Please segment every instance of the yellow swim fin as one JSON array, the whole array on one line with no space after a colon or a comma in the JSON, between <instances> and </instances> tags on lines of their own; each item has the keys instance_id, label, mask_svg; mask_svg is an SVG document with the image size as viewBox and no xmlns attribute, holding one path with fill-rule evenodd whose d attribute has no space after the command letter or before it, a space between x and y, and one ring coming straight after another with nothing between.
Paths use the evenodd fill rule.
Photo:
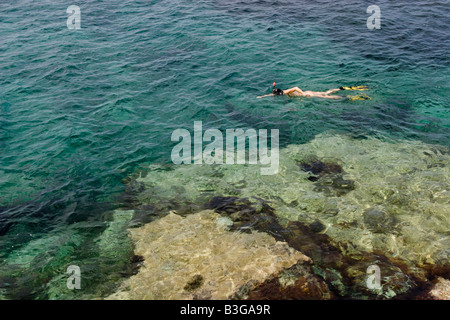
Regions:
<instances>
[{"instance_id":1,"label":"yellow swim fin","mask_svg":"<svg viewBox=\"0 0 450 320\"><path fill-rule=\"evenodd\" d=\"M356 91L363 90L367 90L370 88L367 86L357 86L345 87L343 86L339 88L342 90L358 90Z\"/></svg>"},{"instance_id":2,"label":"yellow swim fin","mask_svg":"<svg viewBox=\"0 0 450 320\"><path fill-rule=\"evenodd\" d=\"M348 96L347 97L348 99L352 101L361 100L372 100L371 97L368 96L364 94L360 94L362 95Z\"/></svg>"}]
</instances>

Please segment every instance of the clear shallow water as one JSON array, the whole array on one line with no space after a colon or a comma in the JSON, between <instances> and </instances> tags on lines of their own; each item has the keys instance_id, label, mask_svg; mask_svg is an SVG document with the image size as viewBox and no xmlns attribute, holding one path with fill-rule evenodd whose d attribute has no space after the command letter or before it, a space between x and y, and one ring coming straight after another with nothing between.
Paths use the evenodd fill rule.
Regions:
<instances>
[{"instance_id":1,"label":"clear shallow water","mask_svg":"<svg viewBox=\"0 0 450 320\"><path fill-rule=\"evenodd\" d=\"M63 272L67 263L76 260L90 266L87 273L92 288L122 270L120 264L107 268L109 256L103 257L96 237L109 226L110 210L123 204L117 197L123 189L122 179L140 165L152 163L169 163L173 143L169 140L173 129L182 127L192 130L194 120L203 122L204 128L279 128L282 145L306 143L320 133L333 130L359 136L371 135L449 145L449 32L448 19L450 8L446 1L408 3L381 1L382 29L370 31L366 26L368 3L289 1L268 2L220 1L201 1L194 4L177 1L138 2L134 1L79 1L82 17L82 30L70 31L66 26L68 4L62 1L3 1L0 5L0 151L0 255L2 259L2 290L13 297L48 298L47 280ZM273 81L283 88L295 86L311 90L324 90L344 85L369 85L371 101L327 101L316 99L254 99L268 92ZM29 251L30 266L13 259Z\"/></svg>"}]
</instances>

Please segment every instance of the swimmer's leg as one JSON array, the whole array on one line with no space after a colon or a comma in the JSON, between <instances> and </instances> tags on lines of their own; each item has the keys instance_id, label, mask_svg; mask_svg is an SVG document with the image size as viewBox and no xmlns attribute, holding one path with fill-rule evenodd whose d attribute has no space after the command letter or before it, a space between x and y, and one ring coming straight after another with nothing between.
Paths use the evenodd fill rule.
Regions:
<instances>
[{"instance_id":1,"label":"swimmer's leg","mask_svg":"<svg viewBox=\"0 0 450 320\"><path fill-rule=\"evenodd\" d=\"M329 95L326 95L322 97L326 98L333 99L345 99L345 97L337 95L331 95L333 96Z\"/></svg>"},{"instance_id":2,"label":"swimmer's leg","mask_svg":"<svg viewBox=\"0 0 450 320\"><path fill-rule=\"evenodd\" d=\"M287 94L287 95L291 94L298 95L304 95L304 93L301 89L297 87L294 87L289 89L283 90L283 94Z\"/></svg>"}]
</instances>

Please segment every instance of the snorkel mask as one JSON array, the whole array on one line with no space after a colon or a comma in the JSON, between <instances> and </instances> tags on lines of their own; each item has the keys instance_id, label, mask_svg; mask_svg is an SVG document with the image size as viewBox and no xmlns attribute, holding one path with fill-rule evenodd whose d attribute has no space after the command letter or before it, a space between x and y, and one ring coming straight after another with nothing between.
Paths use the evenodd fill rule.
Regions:
<instances>
[{"instance_id":1,"label":"snorkel mask","mask_svg":"<svg viewBox=\"0 0 450 320\"><path fill-rule=\"evenodd\" d=\"M274 81L273 83L273 87L272 94L277 95L283 95L283 90L275 88L276 83Z\"/></svg>"}]
</instances>

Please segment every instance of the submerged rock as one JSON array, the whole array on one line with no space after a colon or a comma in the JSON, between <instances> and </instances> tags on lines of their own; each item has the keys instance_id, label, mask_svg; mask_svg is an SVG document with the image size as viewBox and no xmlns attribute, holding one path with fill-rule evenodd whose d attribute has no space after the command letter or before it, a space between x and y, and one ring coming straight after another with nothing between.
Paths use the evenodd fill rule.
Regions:
<instances>
[{"instance_id":1,"label":"submerged rock","mask_svg":"<svg viewBox=\"0 0 450 320\"><path fill-rule=\"evenodd\" d=\"M131 226L139 226L146 223L150 222L162 216L155 206L151 205L142 205L134 209L132 220L130 222Z\"/></svg>"},{"instance_id":2,"label":"submerged rock","mask_svg":"<svg viewBox=\"0 0 450 320\"><path fill-rule=\"evenodd\" d=\"M204 206L209 209L213 209L220 214L230 218L233 222L233 224L230 228L230 230L237 230L243 232L251 232L252 229L263 232L268 232L278 240L284 240L282 233L284 232L282 227L279 225L275 211L265 200L256 197L248 198L224 197L214 197Z\"/></svg>"},{"instance_id":3,"label":"submerged rock","mask_svg":"<svg viewBox=\"0 0 450 320\"><path fill-rule=\"evenodd\" d=\"M245 285L255 287L284 269L296 264L309 263L310 259L298 251L264 233L254 231L250 234L227 231L217 223L220 215L210 210L204 211L184 217L171 213L160 219L147 224L139 228L134 228L129 230L135 245L135 253L144 257L143 265L137 274L124 281L119 291L107 298L109 299L226 299L233 296L239 288Z\"/></svg>"},{"instance_id":4,"label":"submerged rock","mask_svg":"<svg viewBox=\"0 0 450 320\"><path fill-rule=\"evenodd\" d=\"M327 228L319 221L317 220L315 221L309 225L309 226L313 232L318 233L319 233L325 230Z\"/></svg>"},{"instance_id":5,"label":"submerged rock","mask_svg":"<svg viewBox=\"0 0 450 320\"><path fill-rule=\"evenodd\" d=\"M184 288L184 290L191 292L199 288L203 285L204 281L204 278L200 275L196 275L190 280L189 280Z\"/></svg>"},{"instance_id":6,"label":"submerged rock","mask_svg":"<svg viewBox=\"0 0 450 320\"><path fill-rule=\"evenodd\" d=\"M384 211L374 208L370 208L366 210L365 210L363 214L364 216L364 223L367 225L368 229L374 232L378 233L382 232L389 233L392 227L391 225L392 219L389 218L388 213L387 215Z\"/></svg>"},{"instance_id":7,"label":"submerged rock","mask_svg":"<svg viewBox=\"0 0 450 320\"><path fill-rule=\"evenodd\" d=\"M342 175L338 174L339 175L328 175L321 178L317 180L315 189L313 190L317 191L322 192L328 196L337 196L339 197L345 195L351 191L355 189L355 182L348 179L344 179Z\"/></svg>"},{"instance_id":8,"label":"submerged rock","mask_svg":"<svg viewBox=\"0 0 450 320\"><path fill-rule=\"evenodd\" d=\"M336 297L328 288L324 281L312 274L314 274L310 266L304 264L302 265L296 265L279 273L278 275L270 279L259 285L244 296L238 296L235 298L245 298L249 300L326 300L333 299Z\"/></svg>"},{"instance_id":9,"label":"submerged rock","mask_svg":"<svg viewBox=\"0 0 450 320\"><path fill-rule=\"evenodd\" d=\"M343 177L344 172L340 164L329 162L324 162L316 157L314 157L310 160L301 162L300 166L302 170L313 174L314 175L307 178L309 181L316 182L314 190L320 192L324 192L328 196L342 196L355 189L355 184L353 180L345 179Z\"/></svg>"},{"instance_id":10,"label":"submerged rock","mask_svg":"<svg viewBox=\"0 0 450 320\"><path fill-rule=\"evenodd\" d=\"M301 162L300 166L303 171L311 172L315 175L323 176L327 174L338 173L342 173L343 171L342 167L338 164L329 162L324 162L319 159L314 157L314 158L308 161Z\"/></svg>"},{"instance_id":11,"label":"submerged rock","mask_svg":"<svg viewBox=\"0 0 450 320\"><path fill-rule=\"evenodd\" d=\"M140 200L135 196L138 194L144 191L145 189L145 185L141 182L139 182L133 179L128 179L130 180L126 180L125 189L118 199L124 208L131 209L141 204Z\"/></svg>"}]
</instances>

